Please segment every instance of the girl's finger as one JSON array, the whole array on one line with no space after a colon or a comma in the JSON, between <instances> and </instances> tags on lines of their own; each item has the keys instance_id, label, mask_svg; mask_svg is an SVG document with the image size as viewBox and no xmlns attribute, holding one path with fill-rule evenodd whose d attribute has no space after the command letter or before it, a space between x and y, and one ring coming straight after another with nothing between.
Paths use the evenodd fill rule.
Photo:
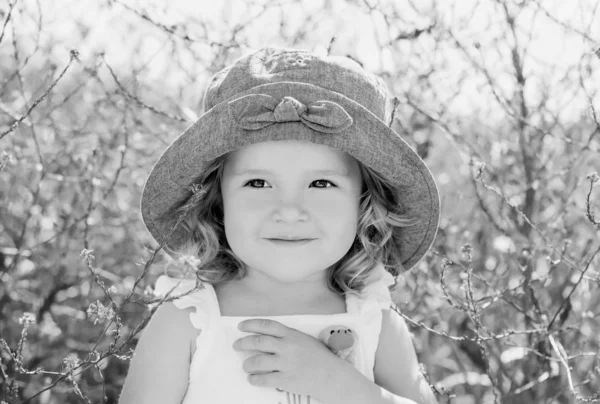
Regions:
<instances>
[{"instance_id":1,"label":"girl's finger","mask_svg":"<svg viewBox=\"0 0 600 404\"><path fill-rule=\"evenodd\" d=\"M279 389L280 392L282 388L283 389L287 389L287 386L284 385L283 377L281 372L269 372L271 373L257 374L249 374L248 379L249 383L255 386L275 388Z\"/></svg>"},{"instance_id":2,"label":"girl's finger","mask_svg":"<svg viewBox=\"0 0 600 404\"><path fill-rule=\"evenodd\" d=\"M260 374L278 371L276 363L275 355L271 354L257 354L259 355L252 356L246 359L243 363L243 368L247 373L252 374Z\"/></svg>"},{"instance_id":3,"label":"girl's finger","mask_svg":"<svg viewBox=\"0 0 600 404\"><path fill-rule=\"evenodd\" d=\"M259 351L267 353L279 353L279 342L278 338L269 335L261 334L255 334L253 335L245 336L235 341L233 345L234 350L239 351L249 350L250 351Z\"/></svg>"},{"instance_id":4,"label":"girl's finger","mask_svg":"<svg viewBox=\"0 0 600 404\"><path fill-rule=\"evenodd\" d=\"M284 337L289 330L290 329L283 324L276 321L267 319L249 319L242 321L238 324L238 329L241 331L251 332L261 334L266 334L271 335L277 337Z\"/></svg>"}]
</instances>

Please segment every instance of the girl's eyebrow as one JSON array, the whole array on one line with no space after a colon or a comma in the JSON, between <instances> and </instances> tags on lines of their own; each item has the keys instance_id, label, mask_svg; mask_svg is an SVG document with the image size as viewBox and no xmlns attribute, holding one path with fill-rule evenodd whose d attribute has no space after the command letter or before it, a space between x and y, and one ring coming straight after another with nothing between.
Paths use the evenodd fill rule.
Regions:
<instances>
[{"instance_id":1,"label":"girl's eyebrow","mask_svg":"<svg viewBox=\"0 0 600 404\"><path fill-rule=\"evenodd\" d=\"M233 176L252 175L257 175L274 174L271 170L254 169L249 169L233 173ZM348 173L344 171L345 172L340 172L335 170L325 169L320 170L311 170L307 173L322 175L332 175L344 177L348 177Z\"/></svg>"}]
</instances>

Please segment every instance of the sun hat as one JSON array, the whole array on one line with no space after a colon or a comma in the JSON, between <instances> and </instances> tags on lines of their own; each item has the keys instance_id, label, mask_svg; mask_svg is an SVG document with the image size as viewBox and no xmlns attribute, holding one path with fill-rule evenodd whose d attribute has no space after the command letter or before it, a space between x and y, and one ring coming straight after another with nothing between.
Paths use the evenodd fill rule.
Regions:
<instances>
[{"instance_id":1,"label":"sun hat","mask_svg":"<svg viewBox=\"0 0 600 404\"><path fill-rule=\"evenodd\" d=\"M168 146L151 170L144 187L141 200L141 211L144 225L159 244L176 223L157 220L176 203L191 192L192 181L202 173L210 160L245 146L264 141L291 140L302 140L332 147L349 154L367 166L377 171L402 191L398 195L399 203L405 212L420 219L417 225L395 229L399 234L402 265L407 270L414 266L430 248L438 229L440 200L435 181L428 167L413 149L384 122L388 119L389 102L386 85L381 78L364 70L358 63L347 57L335 56L323 56L304 50L273 47L266 47L244 56L215 74L208 85L204 99L205 113ZM185 239L185 232L178 225L164 244L171 249L176 249Z\"/></svg>"}]
</instances>

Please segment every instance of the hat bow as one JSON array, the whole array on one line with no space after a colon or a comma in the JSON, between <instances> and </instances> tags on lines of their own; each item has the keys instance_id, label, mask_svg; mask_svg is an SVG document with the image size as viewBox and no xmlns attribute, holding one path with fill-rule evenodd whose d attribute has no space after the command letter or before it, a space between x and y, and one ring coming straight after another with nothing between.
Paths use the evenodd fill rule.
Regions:
<instances>
[{"instance_id":1,"label":"hat bow","mask_svg":"<svg viewBox=\"0 0 600 404\"><path fill-rule=\"evenodd\" d=\"M275 123L298 121L317 131L325 133L339 133L352 125L353 119L342 106L332 101L320 100L307 105L290 96L286 96L280 101L266 94L251 94L239 98L228 103L230 115L239 126L248 130L258 130Z\"/></svg>"}]
</instances>

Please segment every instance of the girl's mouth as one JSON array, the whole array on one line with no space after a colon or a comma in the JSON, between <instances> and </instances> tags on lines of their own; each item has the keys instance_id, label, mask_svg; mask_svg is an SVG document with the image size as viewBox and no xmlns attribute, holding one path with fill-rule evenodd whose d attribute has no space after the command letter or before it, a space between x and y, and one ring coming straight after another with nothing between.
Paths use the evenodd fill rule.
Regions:
<instances>
[{"instance_id":1,"label":"girl's mouth","mask_svg":"<svg viewBox=\"0 0 600 404\"><path fill-rule=\"evenodd\" d=\"M271 242L276 245L287 246L298 246L306 244L314 240L312 239L291 240L273 239L267 239Z\"/></svg>"}]
</instances>

